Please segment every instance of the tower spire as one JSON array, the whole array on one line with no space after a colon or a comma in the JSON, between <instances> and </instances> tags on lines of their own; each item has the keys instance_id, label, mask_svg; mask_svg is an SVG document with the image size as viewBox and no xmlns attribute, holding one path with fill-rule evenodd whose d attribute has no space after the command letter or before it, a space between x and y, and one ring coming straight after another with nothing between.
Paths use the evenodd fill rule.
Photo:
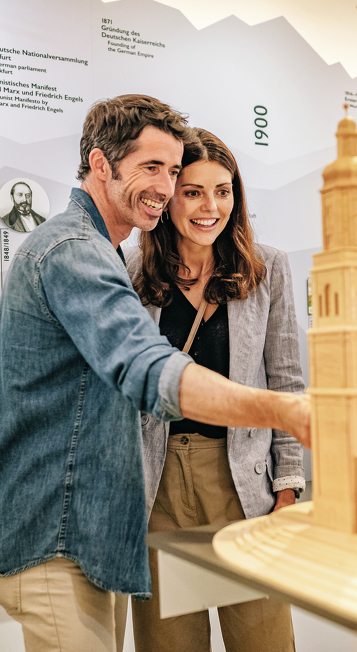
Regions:
<instances>
[{"instance_id":1,"label":"tower spire","mask_svg":"<svg viewBox=\"0 0 357 652\"><path fill-rule=\"evenodd\" d=\"M357 131L355 121L346 114L339 124L337 132L338 148L338 158L324 169L324 186L322 190L323 252L314 256L314 263L312 271L313 287L313 327L309 332L310 366L311 375L310 392L312 399L313 419L314 519L317 524L353 533L357 533Z\"/></svg>"}]
</instances>

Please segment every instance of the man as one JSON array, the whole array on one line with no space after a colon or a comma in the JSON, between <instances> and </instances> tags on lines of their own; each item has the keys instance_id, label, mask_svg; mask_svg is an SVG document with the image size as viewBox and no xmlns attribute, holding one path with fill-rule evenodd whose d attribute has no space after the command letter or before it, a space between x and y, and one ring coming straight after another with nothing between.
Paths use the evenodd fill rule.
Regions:
<instances>
[{"instance_id":1,"label":"man","mask_svg":"<svg viewBox=\"0 0 357 652\"><path fill-rule=\"evenodd\" d=\"M68 209L35 230L16 253L1 298L0 333L0 419L0 583L0 601L14 618L22 622L27 651L98 652L114 651L114 592L149 596L150 583L144 539L146 524L141 448L140 409L168 421L185 417L222 425L274 426L306 440L309 436L309 411L306 398L243 387L193 363L189 356L171 348L140 303L127 274L120 245L134 227L153 229L173 193L180 167L187 122L177 113L151 97L128 95L98 104L88 113L81 141L80 189L73 189Z\"/></svg>"},{"instance_id":2,"label":"man","mask_svg":"<svg viewBox=\"0 0 357 652\"><path fill-rule=\"evenodd\" d=\"M41 223L45 222L45 218L32 210L32 191L29 185L24 182L17 182L12 187L10 192L13 203L13 207L11 211L2 218L3 222L11 229L21 232L29 232L35 229Z\"/></svg>"}]
</instances>

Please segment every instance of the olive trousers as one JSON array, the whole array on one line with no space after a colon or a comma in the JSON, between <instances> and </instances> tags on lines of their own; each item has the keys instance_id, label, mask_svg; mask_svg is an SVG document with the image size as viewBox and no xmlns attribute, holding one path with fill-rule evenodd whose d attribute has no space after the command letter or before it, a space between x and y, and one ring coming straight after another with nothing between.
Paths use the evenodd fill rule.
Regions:
<instances>
[{"instance_id":1,"label":"olive trousers","mask_svg":"<svg viewBox=\"0 0 357 652\"><path fill-rule=\"evenodd\" d=\"M149 523L149 532L169 531L207 524L225 523L245 518L230 472L226 448L226 439L208 439L196 433L169 436L167 455L158 492ZM219 619L226 652L294 652L295 648L290 606L272 599L261 599L218 608ZM159 611L157 553L150 549L150 563L153 598L146 602L132 601L134 634L136 652L211 652L210 627L208 610L176 617L161 619Z\"/></svg>"}]
</instances>

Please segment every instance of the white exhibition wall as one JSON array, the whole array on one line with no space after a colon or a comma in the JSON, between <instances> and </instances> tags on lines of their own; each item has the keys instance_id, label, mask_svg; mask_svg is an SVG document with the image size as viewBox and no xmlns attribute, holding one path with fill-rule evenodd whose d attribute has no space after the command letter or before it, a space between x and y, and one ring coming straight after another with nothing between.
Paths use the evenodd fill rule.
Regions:
<instances>
[{"instance_id":1,"label":"white exhibition wall","mask_svg":"<svg viewBox=\"0 0 357 652\"><path fill-rule=\"evenodd\" d=\"M91 104L100 99L127 93L141 93L155 96L188 114L190 125L204 127L219 136L235 153L246 188L251 219L258 241L287 250L292 268L304 374L308 384L306 283L313 253L322 247L319 190L322 185L321 171L336 155L335 133L338 121L344 116L342 106L347 100L350 115L357 117L357 64L352 55L353 24L357 19L355 2L330 0L327 11L325 0L316 0L313 7L298 0L107 0L11 0L0 8L0 217L9 211L9 189L14 181L20 179L36 182L47 196L50 204L49 218L66 207L72 185L77 185L76 172L79 160L79 141L84 117ZM26 235L8 230L0 218L0 290L13 254ZM11 623L3 622L0 612L0 652L10 652L10 648L1 644L2 633ZM34 192L33 209L38 201Z\"/></svg>"},{"instance_id":2,"label":"white exhibition wall","mask_svg":"<svg viewBox=\"0 0 357 652\"><path fill-rule=\"evenodd\" d=\"M15 179L24 178L37 183L45 190L50 202L50 217L66 206L71 186L77 184L78 147L83 119L90 105L98 99L125 93L142 93L156 96L188 114L191 125L207 128L219 136L234 151L245 183L252 222L259 241L288 251L292 263L302 347L305 379L308 383L306 336L308 321L306 303L306 281L310 264L310 253L321 248L320 204L321 172L326 164L335 158L335 133L337 124L343 115L342 106L346 99L357 116L357 83L346 70L353 70L339 38L334 39L334 64L327 63L322 36L323 16L320 0L312 14L301 15L301 2L289 0L284 9L281 2L227 0L206 2L203 16L201 0L188 3L184 0L117 0L105 3L101 0L52 0L51 4L36 0L14 0L1 7L0 45L0 217L8 211L4 204L9 192L4 186ZM26 235L10 232L5 253L2 229L1 277L3 281L13 252ZM345 19L346 34L350 28L350 14L340 9L339 16ZM299 6L300 15L293 15L293 9ZM338 60L338 46L345 68ZM243 15L251 24L242 21L237 15ZM289 18L276 13L281 8Z\"/></svg>"}]
</instances>

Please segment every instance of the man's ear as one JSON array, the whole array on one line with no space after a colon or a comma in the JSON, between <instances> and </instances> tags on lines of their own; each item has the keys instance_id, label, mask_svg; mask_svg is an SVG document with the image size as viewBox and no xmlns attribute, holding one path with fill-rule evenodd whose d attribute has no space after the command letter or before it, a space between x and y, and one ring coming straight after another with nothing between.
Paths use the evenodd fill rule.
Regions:
<instances>
[{"instance_id":1,"label":"man's ear","mask_svg":"<svg viewBox=\"0 0 357 652\"><path fill-rule=\"evenodd\" d=\"M108 179L108 175L111 176L111 169L107 159L101 149L95 148L90 152L89 159L89 163L91 170L98 180L105 181Z\"/></svg>"}]
</instances>

